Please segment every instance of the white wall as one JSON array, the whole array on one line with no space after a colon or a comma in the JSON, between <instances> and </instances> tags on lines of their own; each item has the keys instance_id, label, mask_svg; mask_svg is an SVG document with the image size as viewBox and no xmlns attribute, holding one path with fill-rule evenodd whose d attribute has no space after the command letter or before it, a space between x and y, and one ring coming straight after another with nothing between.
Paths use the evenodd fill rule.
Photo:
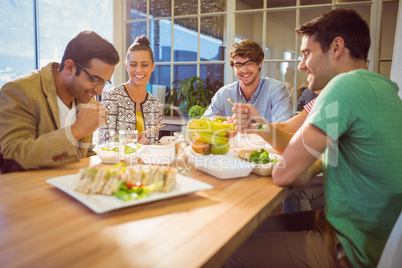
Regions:
<instances>
[{"instance_id":1,"label":"white wall","mask_svg":"<svg viewBox=\"0 0 402 268\"><path fill-rule=\"evenodd\" d=\"M390 78L398 84L399 88L399 95L402 99L402 9L402 1L399 1L398 15L396 31L395 35L395 39L393 57L392 61L391 74Z\"/></svg>"}]
</instances>

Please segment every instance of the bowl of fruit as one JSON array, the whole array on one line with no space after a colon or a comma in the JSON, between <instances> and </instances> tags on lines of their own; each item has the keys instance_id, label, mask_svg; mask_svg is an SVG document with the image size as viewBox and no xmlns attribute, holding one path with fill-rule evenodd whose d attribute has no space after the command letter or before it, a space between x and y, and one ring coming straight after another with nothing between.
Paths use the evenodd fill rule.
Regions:
<instances>
[{"instance_id":1,"label":"bowl of fruit","mask_svg":"<svg viewBox=\"0 0 402 268\"><path fill-rule=\"evenodd\" d=\"M192 119L188 122L186 127L184 129L184 133L191 146L192 150L194 154L205 155L214 154L219 155L223 155L227 154L230 150L230 139L235 131L235 127L232 123L228 123L225 117L218 117L216 116L210 119L203 117L199 119Z\"/></svg>"}]
</instances>

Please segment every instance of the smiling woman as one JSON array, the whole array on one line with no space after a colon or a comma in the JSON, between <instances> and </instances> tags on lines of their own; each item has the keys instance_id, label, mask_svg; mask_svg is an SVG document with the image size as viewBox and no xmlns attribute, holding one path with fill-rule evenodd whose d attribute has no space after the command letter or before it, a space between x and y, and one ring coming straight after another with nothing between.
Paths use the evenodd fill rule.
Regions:
<instances>
[{"instance_id":1,"label":"smiling woman","mask_svg":"<svg viewBox=\"0 0 402 268\"><path fill-rule=\"evenodd\" d=\"M102 101L106 108L109 112L107 120L107 124L99 129L99 142L102 144L111 141L110 130L116 133L123 130L138 130L139 136L139 143L144 144L153 144L159 140L159 130L154 127L160 124L163 109L159 100L146 90L147 85L155 66L153 52L150 46L150 42L146 36L137 37L127 52L125 66L130 79L127 82L109 90L103 92Z\"/></svg>"}]
</instances>

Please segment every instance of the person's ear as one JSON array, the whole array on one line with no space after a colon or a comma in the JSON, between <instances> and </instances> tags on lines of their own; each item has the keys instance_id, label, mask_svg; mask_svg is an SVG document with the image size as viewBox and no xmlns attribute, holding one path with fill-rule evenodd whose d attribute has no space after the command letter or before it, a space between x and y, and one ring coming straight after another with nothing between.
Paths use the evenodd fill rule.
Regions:
<instances>
[{"instance_id":1,"label":"person's ear","mask_svg":"<svg viewBox=\"0 0 402 268\"><path fill-rule=\"evenodd\" d=\"M74 75L76 72L76 66L74 62L72 60L68 59L64 62L64 67L66 74L70 75Z\"/></svg>"},{"instance_id":2,"label":"person's ear","mask_svg":"<svg viewBox=\"0 0 402 268\"><path fill-rule=\"evenodd\" d=\"M345 46L344 39L341 37L336 37L332 42L330 49L334 56L335 57L337 58L338 57L342 54L345 48Z\"/></svg>"}]
</instances>

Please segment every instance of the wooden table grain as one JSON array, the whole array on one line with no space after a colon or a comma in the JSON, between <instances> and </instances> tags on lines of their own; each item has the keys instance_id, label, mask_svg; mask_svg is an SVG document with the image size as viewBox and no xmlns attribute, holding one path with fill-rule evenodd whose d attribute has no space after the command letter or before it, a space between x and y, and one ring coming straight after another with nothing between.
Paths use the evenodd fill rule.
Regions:
<instances>
[{"instance_id":1,"label":"wooden table grain","mask_svg":"<svg viewBox=\"0 0 402 268\"><path fill-rule=\"evenodd\" d=\"M79 169L98 164L100 160L96 155L77 163L51 169L21 172L0 175L0 263L2 267L203 267L215 267L224 262L272 211L278 206L288 193L288 189L275 186L271 177L261 177L254 174L244 178L221 180L193 168L187 176L213 185L213 189L145 204L130 207L101 214L97 214L78 201L46 182L50 178L77 173Z\"/></svg>"}]
</instances>

